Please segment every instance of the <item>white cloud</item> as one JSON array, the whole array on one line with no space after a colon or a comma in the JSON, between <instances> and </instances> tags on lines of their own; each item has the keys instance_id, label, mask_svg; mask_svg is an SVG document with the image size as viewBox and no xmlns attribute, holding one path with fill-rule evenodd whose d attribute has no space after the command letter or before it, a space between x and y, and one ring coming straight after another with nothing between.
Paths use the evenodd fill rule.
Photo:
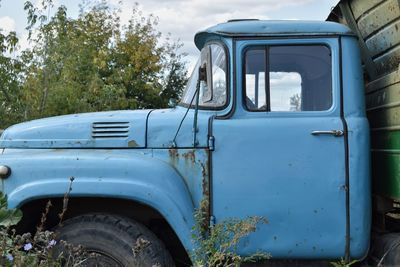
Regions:
<instances>
[{"instance_id":1,"label":"white cloud","mask_svg":"<svg viewBox=\"0 0 400 267\"><path fill-rule=\"evenodd\" d=\"M15 31L16 27L15 29L16 23L15 25L15 20L8 16L5 16L0 18L0 29L7 33L11 31Z\"/></svg>"},{"instance_id":2,"label":"white cloud","mask_svg":"<svg viewBox=\"0 0 400 267\"><path fill-rule=\"evenodd\" d=\"M29 34L26 30L24 33L19 36L18 35L19 39L18 47L19 51L24 51L24 50L33 48L35 42L28 40L28 36ZM37 29L32 32L32 40L33 40L37 37L38 33Z\"/></svg>"},{"instance_id":3,"label":"white cloud","mask_svg":"<svg viewBox=\"0 0 400 267\"><path fill-rule=\"evenodd\" d=\"M242 1L244 0L195 0L148 0L144 1L139 1L139 8L145 16L152 14L159 18L159 23L157 27L164 35L171 33L172 40L180 39L184 43L183 51L189 55L188 59L189 65L194 66L193 60L198 52L193 42L195 33L218 23L224 22L230 19L250 18L263 19L269 19L268 15L280 9L288 8L308 4L315 1L315 0L252 0ZM134 1L124 1L121 16L121 22L126 23L131 16L132 9L135 4ZM107 0L111 5L118 5L119 0Z\"/></svg>"}]
</instances>

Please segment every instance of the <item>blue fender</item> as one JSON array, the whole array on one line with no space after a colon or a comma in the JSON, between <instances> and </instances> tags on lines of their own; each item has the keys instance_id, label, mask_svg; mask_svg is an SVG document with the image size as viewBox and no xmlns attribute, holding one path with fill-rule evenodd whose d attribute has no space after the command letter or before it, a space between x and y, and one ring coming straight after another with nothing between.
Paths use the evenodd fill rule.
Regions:
<instances>
[{"instance_id":1,"label":"blue fender","mask_svg":"<svg viewBox=\"0 0 400 267\"><path fill-rule=\"evenodd\" d=\"M175 232L187 251L191 251L193 247L191 240L191 230L194 223L194 205L185 182L173 167L163 160L152 158L152 150L74 150L68 149L44 150L36 149L28 150L6 150L1 157L1 164L7 164L12 170L12 175L3 183L3 190L8 196L8 204L10 208L19 207L32 200L50 197L62 197L68 189L70 181L69 177L74 177L70 197L104 197L121 198L140 202L153 208L163 215Z\"/></svg>"}]
</instances>

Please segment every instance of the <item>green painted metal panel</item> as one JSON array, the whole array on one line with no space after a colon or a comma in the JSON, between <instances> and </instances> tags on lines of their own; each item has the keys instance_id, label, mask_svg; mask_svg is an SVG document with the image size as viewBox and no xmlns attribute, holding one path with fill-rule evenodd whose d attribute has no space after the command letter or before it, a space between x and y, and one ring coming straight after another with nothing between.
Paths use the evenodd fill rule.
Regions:
<instances>
[{"instance_id":1,"label":"green painted metal panel","mask_svg":"<svg viewBox=\"0 0 400 267\"><path fill-rule=\"evenodd\" d=\"M383 195L383 196L399 200L400 198L400 162L400 151L372 151L372 161L373 163L372 174L374 178L373 181L373 190L375 194Z\"/></svg>"},{"instance_id":2,"label":"green painted metal panel","mask_svg":"<svg viewBox=\"0 0 400 267\"><path fill-rule=\"evenodd\" d=\"M378 80L367 85L367 93L366 97L367 105L367 113L371 127L371 136L373 188L375 194L382 195L393 199L400 200L400 67L397 71L385 76Z\"/></svg>"},{"instance_id":3,"label":"green painted metal panel","mask_svg":"<svg viewBox=\"0 0 400 267\"><path fill-rule=\"evenodd\" d=\"M371 135L372 139L371 144L372 151L379 152L388 152L399 151L400 153L400 129L395 129L397 130L377 131L372 131Z\"/></svg>"},{"instance_id":4,"label":"green painted metal panel","mask_svg":"<svg viewBox=\"0 0 400 267\"><path fill-rule=\"evenodd\" d=\"M376 128L383 128L387 127L400 126L400 89L399 84L394 84L383 89L367 95L367 113L372 131L376 130Z\"/></svg>"},{"instance_id":5,"label":"green painted metal panel","mask_svg":"<svg viewBox=\"0 0 400 267\"><path fill-rule=\"evenodd\" d=\"M400 125L400 107L398 106L393 106L395 107L391 107L378 109L372 112L368 112L368 118L370 122L370 126L374 128L380 128L391 127L395 126Z\"/></svg>"}]
</instances>

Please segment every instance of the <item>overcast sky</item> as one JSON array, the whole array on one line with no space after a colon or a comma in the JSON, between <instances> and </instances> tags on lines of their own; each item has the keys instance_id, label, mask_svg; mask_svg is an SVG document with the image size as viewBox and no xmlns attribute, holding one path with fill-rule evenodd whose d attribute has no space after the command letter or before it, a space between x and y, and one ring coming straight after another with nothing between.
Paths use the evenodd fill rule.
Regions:
<instances>
[{"instance_id":1,"label":"overcast sky","mask_svg":"<svg viewBox=\"0 0 400 267\"><path fill-rule=\"evenodd\" d=\"M124 0L121 18L124 23L130 18L132 6L137 2L144 15L153 14L159 18L159 22L158 29L164 34L171 33L172 39L180 39L184 45L182 52L186 52L188 55L186 59L191 67L198 55L198 51L193 42L194 34L198 31L218 23L226 21L230 19L247 18L268 19L282 19L321 20L325 20L333 6L335 6L338 0L139 0L135 1L129 0ZM21 40L21 45L24 49L28 44L24 40L27 34L25 30L26 22L26 14L22 7L25 0L0 0L0 26L4 31L8 31L12 30L16 31ZM78 14L80 0L55 0L55 6L64 5L68 8L68 14L72 17L76 17ZM106 0L112 5L116 4L120 0ZM38 3L42 0L33 0Z\"/></svg>"}]
</instances>

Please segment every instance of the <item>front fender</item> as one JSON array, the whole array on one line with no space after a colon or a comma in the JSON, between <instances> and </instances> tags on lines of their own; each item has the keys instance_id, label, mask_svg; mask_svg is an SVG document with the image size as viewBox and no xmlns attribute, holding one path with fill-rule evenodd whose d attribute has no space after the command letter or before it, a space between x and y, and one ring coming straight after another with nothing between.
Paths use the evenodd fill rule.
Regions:
<instances>
[{"instance_id":1,"label":"front fender","mask_svg":"<svg viewBox=\"0 0 400 267\"><path fill-rule=\"evenodd\" d=\"M153 208L163 215L174 230L187 251L192 250L191 231L194 221L193 217L194 206L187 187L182 178L172 166L161 160L153 158L151 150L77 150L73 149L57 150L28 150L7 150L3 153L0 163L7 165L12 169L12 174L3 184L3 190L8 196L8 204L10 208L20 207L25 203L35 199L63 196L69 187L70 177L74 177L70 197L91 197L89 196L120 198L137 201Z\"/></svg>"}]
</instances>

